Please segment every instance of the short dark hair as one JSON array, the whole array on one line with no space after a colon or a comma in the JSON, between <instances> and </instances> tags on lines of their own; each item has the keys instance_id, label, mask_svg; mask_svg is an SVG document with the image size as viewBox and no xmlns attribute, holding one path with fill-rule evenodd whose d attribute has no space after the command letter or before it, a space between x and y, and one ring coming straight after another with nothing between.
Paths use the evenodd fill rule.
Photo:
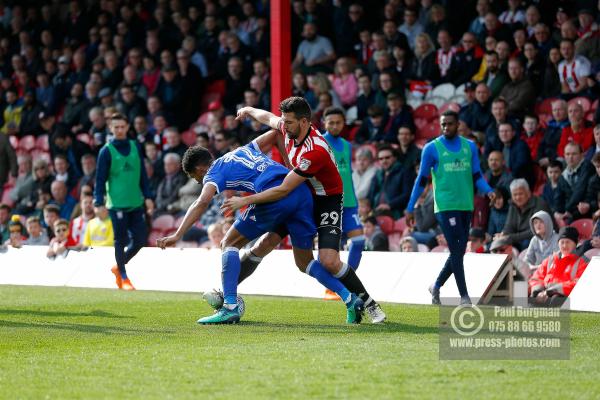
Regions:
<instances>
[{"instance_id":1,"label":"short dark hair","mask_svg":"<svg viewBox=\"0 0 600 400\"><path fill-rule=\"evenodd\" d=\"M524 119L529 118L534 119L539 122L539 118L536 114L532 113L527 113L524 118Z\"/></svg>"},{"instance_id":2,"label":"short dark hair","mask_svg":"<svg viewBox=\"0 0 600 400\"><path fill-rule=\"evenodd\" d=\"M111 122L114 121L118 121L120 120L126 122L124 123L128 123L129 122L127 117L124 114L120 113L113 113L110 118Z\"/></svg>"},{"instance_id":3,"label":"short dark hair","mask_svg":"<svg viewBox=\"0 0 600 400\"><path fill-rule=\"evenodd\" d=\"M498 53L494 50L490 50L492 51L486 51L485 55L488 56L495 56L496 58L500 58L499 57Z\"/></svg>"},{"instance_id":4,"label":"short dark hair","mask_svg":"<svg viewBox=\"0 0 600 400\"><path fill-rule=\"evenodd\" d=\"M11 211L11 207L8 204L4 203L0 203L0 210L5 210L9 212Z\"/></svg>"},{"instance_id":5,"label":"short dark hair","mask_svg":"<svg viewBox=\"0 0 600 400\"><path fill-rule=\"evenodd\" d=\"M329 107L324 110L323 117L325 118L330 115L339 115L343 117L345 120L345 115L343 110L341 108L337 107Z\"/></svg>"},{"instance_id":6,"label":"short dark hair","mask_svg":"<svg viewBox=\"0 0 600 400\"><path fill-rule=\"evenodd\" d=\"M193 146L188 148L184 154L182 161L182 165L183 171L188 174L192 173L197 166L206 166L210 165L213 160L211 153L205 148L200 146Z\"/></svg>"},{"instance_id":7,"label":"short dark hair","mask_svg":"<svg viewBox=\"0 0 600 400\"><path fill-rule=\"evenodd\" d=\"M596 165L600 165L600 152L596 152L593 156L591 160L592 163Z\"/></svg>"},{"instance_id":8,"label":"short dark hair","mask_svg":"<svg viewBox=\"0 0 600 400\"><path fill-rule=\"evenodd\" d=\"M402 125L398 127L398 134L401 128L402 129L408 129L411 134L411 135L415 135L414 129L409 125L407 124L402 124Z\"/></svg>"},{"instance_id":9,"label":"short dark hair","mask_svg":"<svg viewBox=\"0 0 600 400\"><path fill-rule=\"evenodd\" d=\"M377 147L377 154L378 154L382 151L390 151L395 158L397 158L397 154L395 149L389 144L385 143L387 144L383 144Z\"/></svg>"},{"instance_id":10,"label":"short dark hair","mask_svg":"<svg viewBox=\"0 0 600 400\"><path fill-rule=\"evenodd\" d=\"M62 153L57 153L59 154L56 154L53 160L54 161L59 158L62 159L69 164L70 164L68 160L68 156Z\"/></svg>"},{"instance_id":11,"label":"short dark hair","mask_svg":"<svg viewBox=\"0 0 600 400\"><path fill-rule=\"evenodd\" d=\"M364 223L368 223L366 222L373 224L374 226L378 226L378 223L376 217L372 216L369 216L364 219Z\"/></svg>"},{"instance_id":12,"label":"short dark hair","mask_svg":"<svg viewBox=\"0 0 600 400\"><path fill-rule=\"evenodd\" d=\"M563 164L559 161L555 159L551 160L549 162L548 168L559 168L562 172L563 168Z\"/></svg>"},{"instance_id":13,"label":"short dark hair","mask_svg":"<svg viewBox=\"0 0 600 400\"><path fill-rule=\"evenodd\" d=\"M310 106L306 100L303 97L293 96L285 99L281 102L279 107L281 112L290 113L294 113L297 119L307 118L310 122L312 113L311 112Z\"/></svg>"},{"instance_id":14,"label":"short dark hair","mask_svg":"<svg viewBox=\"0 0 600 400\"><path fill-rule=\"evenodd\" d=\"M561 39L559 44L562 44L563 42L567 42L574 46L575 45L575 41L571 39L567 38L563 38Z\"/></svg>"},{"instance_id":15,"label":"short dark hair","mask_svg":"<svg viewBox=\"0 0 600 400\"><path fill-rule=\"evenodd\" d=\"M369 117L381 117L384 115L385 111L383 108L375 104L374 104L367 109L367 113Z\"/></svg>"},{"instance_id":16,"label":"short dark hair","mask_svg":"<svg viewBox=\"0 0 600 400\"><path fill-rule=\"evenodd\" d=\"M505 98L501 96L496 98L495 98L492 103L502 103L506 106L507 106L507 102Z\"/></svg>"},{"instance_id":17,"label":"short dark hair","mask_svg":"<svg viewBox=\"0 0 600 400\"><path fill-rule=\"evenodd\" d=\"M441 115L441 117L453 117L458 123L459 118L459 114L457 112L450 110L445 110Z\"/></svg>"},{"instance_id":18,"label":"short dark hair","mask_svg":"<svg viewBox=\"0 0 600 400\"><path fill-rule=\"evenodd\" d=\"M60 208L55 204L47 204L43 209L44 212L49 212L57 214L55 215L60 215Z\"/></svg>"}]
</instances>

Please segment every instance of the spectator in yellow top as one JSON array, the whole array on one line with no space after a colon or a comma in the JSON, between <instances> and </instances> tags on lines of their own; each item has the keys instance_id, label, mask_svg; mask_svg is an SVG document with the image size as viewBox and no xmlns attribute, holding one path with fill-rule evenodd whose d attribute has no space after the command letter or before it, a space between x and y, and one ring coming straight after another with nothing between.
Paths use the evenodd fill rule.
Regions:
<instances>
[{"instance_id":1,"label":"spectator in yellow top","mask_svg":"<svg viewBox=\"0 0 600 400\"><path fill-rule=\"evenodd\" d=\"M21 120L22 107L18 101L18 97L16 92L14 88L9 88L6 92L5 101L6 99L6 105L3 112L3 116L4 124L0 130L3 134L14 135L18 134L18 128L20 124Z\"/></svg>"},{"instance_id":2,"label":"spectator in yellow top","mask_svg":"<svg viewBox=\"0 0 600 400\"><path fill-rule=\"evenodd\" d=\"M103 207L95 207L95 211L96 217L90 220L87 224L84 235L83 245L87 247L91 247L114 246L114 233L112 223L107 209Z\"/></svg>"}]
</instances>

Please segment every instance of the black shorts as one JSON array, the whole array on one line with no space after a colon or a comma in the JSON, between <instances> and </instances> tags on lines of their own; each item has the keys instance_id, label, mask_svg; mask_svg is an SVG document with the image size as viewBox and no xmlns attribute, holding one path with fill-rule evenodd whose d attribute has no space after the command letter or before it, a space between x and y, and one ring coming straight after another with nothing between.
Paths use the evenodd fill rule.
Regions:
<instances>
[{"instance_id":1,"label":"black shorts","mask_svg":"<svg viewBox=\"0 0 600 400\"><path fill-rule=\"evenodd\" d=\"M332 249L339 251L341 243L342 231L343 201L343 194L338 195L322 196L317 196L313 197L314 201L314 219L317 226L318 240L318 249ZM289 234L284 226L280 225L274 232L283 238Z\"/></svg>"}]
</instances>

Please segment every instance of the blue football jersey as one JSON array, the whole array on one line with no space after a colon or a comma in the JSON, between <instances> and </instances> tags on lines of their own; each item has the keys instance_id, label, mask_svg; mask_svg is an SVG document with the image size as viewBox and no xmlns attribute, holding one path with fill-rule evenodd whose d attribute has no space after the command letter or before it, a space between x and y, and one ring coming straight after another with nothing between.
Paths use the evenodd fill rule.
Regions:
<instances>
[{"instance_id":1,"label":"blue football jersey","mask_svg":"<svg viewBox=\"0 0 600 400\"><path fill-rule=\"evenodd\" d=\"M276 180L282 180L288 174L289 170L282 165L269 158L265 154L255 149L251 144L239 148L233 151L228 153L214 161L203 180L203 184L210 184L214 185L219 193L225 190L230 190L257 193L262 191L266 184L270 183Z\"/></svg>"}]
</instances>

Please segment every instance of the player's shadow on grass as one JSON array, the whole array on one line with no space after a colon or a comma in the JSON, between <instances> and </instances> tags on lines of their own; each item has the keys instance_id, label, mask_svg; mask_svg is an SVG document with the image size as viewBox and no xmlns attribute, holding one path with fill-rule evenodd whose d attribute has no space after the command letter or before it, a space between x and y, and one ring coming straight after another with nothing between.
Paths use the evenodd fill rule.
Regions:
<instances>
[{"instance_id":1,"label":"player's shadow on grass","mask_svg":"<svg viewBox=\"0 0 600 400\"><path fill-rule=\"evenodd\" d=\"M95 333L107 335L119 334L124 335L155 334L171 334L176 332L174 330L144 329L131 329L115 326L109 326L85 324L61 323L50 322L48 323L30 323L10 321L0 320L0 328L22 328L48 330L60 330L73 331L85 333Z\"/></svg>"},{"instance_id":2,"label":"player's shadow on grass","mask_svg":"<svg viewBox=\"0 0 600 400\"><path fill-rule=\"evenodd\" d=\"M124 318L134 318L136 317L114 314L101 310L94 310L87 312L77 312L55 311L32 310L18 309L0 309L0 315L28 315L46 317L90 317L113 318L121 319Z\"/></svg>"},{"instance_id":3,"label":"player's shadow on grass","mask_svg":"<svg viewBox=\"0 0 600 400\"><path fill-rule=\"evenodd\" d=\"M245 320L240 323L240 326L262 327L269 328L305 329L315 333L327 333L342 332L347 333L354 329L354 332L358 334L395 333L428 334L438 334L440 329L436 326L421 326L395 322L386 322L383 324L372 324L366 321L359 325L349 325L344 323L336 324L305 324L301 323L297 324L255 321L247 321Z\"/></svg>"}]
</instances>

